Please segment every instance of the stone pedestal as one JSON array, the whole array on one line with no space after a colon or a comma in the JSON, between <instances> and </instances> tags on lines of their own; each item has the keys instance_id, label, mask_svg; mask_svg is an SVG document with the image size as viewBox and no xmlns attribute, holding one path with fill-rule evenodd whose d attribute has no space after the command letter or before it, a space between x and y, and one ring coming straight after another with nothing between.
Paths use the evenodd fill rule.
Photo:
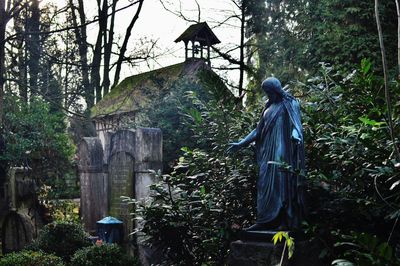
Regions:
<instances>
[{"instance_id":1,"label":"stone pedestal","mask_svg":"<svg viewBox=\"0 0 400 266\"><path fill-rule=\"evenodd\" d=\"M231 248L228 263L229 266L260 266L279 265L281 260L284 244L284 240L280 243L276 245L273 244L272 237L276 232L271 231L249 232L243 231L241 234L241 240L238 240L231 243L230 248ZM318 266L323 264L318 260L319 250L315 246L315 245L306 240L302 240L299 236L296 240L296 235L292 233L292 237L294 237L295 245L294 256L290 259L288 259L287 248L283 257L283 261L282 265L298 266L309 265Z\"/></svg>"},{"instance_id":2,"label":"stone pedestal","mask_svg":"<svg viewBox=\"0 0 400 266\"><path fill-rule=\"evenodd\" d=\"M151 185L158 181L154 173L162 170L162 133L160 129L150 128L136 128L136 147L135 151L136 155L135 168L135 198L139 201L145 201L149 199L150 193L150 185ZM151 247L145 246L141 243L143 240L143 236L139 233L136 234L138 245L139 256L142 266L159 265L162 261L162 256L160 248L154 245ZM143 221L136 220L136 226L139 230L143 225Z\"/></svg>"},{"instance_id":3,"label":"stone pedestal","mask_svg":"<svg viewBox=\"0 0 400 266\"><path fill-rule=\"evenodd\" d=\"M134 192L135 188L135 178L134 169L136 157L135 154L135 130L119 130L112 135L110 145L110 153L108 162L109 186L110 184L109 191L110 195L109 202L109 215L115 217L123 222L125 241L134 228L132 218L130 214L132 211L133 206L123 201L121 197L125 196L127 197L134 198L135 196Z\"/></svg>"},{"instance_id":4,"label":"stone pedestal","mask_svg":"<svg viewBox=\"0 0 400 266\"><path fill-rule=\"evenodd\" d=\"M265 242L252 242L239 240L231 243L231 249L229 258L228 263L229 266L244 266L242 265L251 266L260 266L275 265L279 265L283 248L283 245L279 245L275 246L271 241L271 243ZM283 265L287 265L287 259L285 259Z\"/></svg>"},{"instance_id":5,"label":"stone pedestal","mask_svg":"<svg viewBox=\"0 0 400 266\"><path fill-rule=\"evenodd\" d=\"M108 207L107 194L108 194L107 190L108 184L107 176L103 169L103 151L101 143L98 138L89 137L87 138L83 138L78 148L79 163L78 166L80 178L81 196L80 204L82 220L86 230L92 233L96 231L96 222L106 216Z\"/></svg>"}]
</instances>

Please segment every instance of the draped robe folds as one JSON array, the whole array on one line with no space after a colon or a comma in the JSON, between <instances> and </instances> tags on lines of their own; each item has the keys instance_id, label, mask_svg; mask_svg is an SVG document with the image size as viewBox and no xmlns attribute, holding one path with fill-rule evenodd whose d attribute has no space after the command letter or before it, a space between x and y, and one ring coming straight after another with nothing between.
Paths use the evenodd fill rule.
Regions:
<instances>
[{"instance_id":1,"label":"draped robe folds","mask_svg":"<svg viewBox=\"0 0 400 266\"><path fill-rule=\"evenodd\" d=\"M257 160L259 167L259 178L257 184L257 223L264 224L269 224L275 226L286 226L292 229L298 227L304 216L305 209L304 200L304 177L293 172L304 171L304 148L299 103L293 98L284 98L280 101L268 104L263 113L257 128L256 146L257 156ZM300 141L298 143L291 138L295 130ZM291 166L288 170L286 166Z\"/></svg>"}]
</instances>

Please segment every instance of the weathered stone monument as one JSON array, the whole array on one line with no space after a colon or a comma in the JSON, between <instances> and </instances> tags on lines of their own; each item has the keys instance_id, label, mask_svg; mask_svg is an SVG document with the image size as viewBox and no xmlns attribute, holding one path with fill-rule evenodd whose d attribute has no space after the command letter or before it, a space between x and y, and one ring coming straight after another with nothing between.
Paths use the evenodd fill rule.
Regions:
<instances>
[{"instance_id":1,"label":"weathered stone monument","mask_svg":"<svg viewBox=\"0 0 400 266\"><path fill-rule=\"evenodd\" d=\"M93 232L96 228L96 222L106 216L113 216L124 222L124 228L125 242L127 242L129 233L133 232L135 225L130 214L132 210L132 206L123 201L122 197L126 196L138 200L146 199L149 195L150 191L149 186L155 182L153 172L162 170L162 133L160 129L148 128L136 128L135 130L131 129L125 129L114 132L108 132L103 139L103 144L99 138L84 138L79 146L79 166L81 185L81 216L86 229Z\"/></svg>"},{"instance_id":2,"label":"weathered stone monument","mask_svg":"<svg viewBox=\"0 0 400 266\"><path fill-rule=\"evenodd\" d=\"M110 145L110 151L108 165L109 184L110 200L109 215L120 219L124 224L124 235L126 236L133 231L133 224L130 215L131 209L129 205L121 200L121 196L126 196L131 198L135 197L134 191L135 185L135 176L134 172L135 164L135 138L136 132L132 130L120 130L112 135Z\"/></svg>"},{"instance_id":3,"label":"weathered stone monument","mask_svg":"<svg viewBox=\"0 0 400 266\"><path fill-rule=\"evenodd\" d=\"M103 150L101 142L98 138L90 137L85 137L81 142L78 149L79 151L78 155L79 159L78 167L79 171L81 191L81 214L85 229L93 233L96 229L96 222L106 216L108 209L108 191L107 193L108 185L108 177L103 168Z\"/></svg>"},{"instance_id":4,"label":"weathered stone monument","mask_svg":"<svg viewBox=\"0 0 400 266\"><path fill-rule=\"evenodd\" d=\"M38 229L42 226L42 220L38 212L38 204L36 194L36 182L32 177L29 169L21 167L13 167L9 169L7 181L5 184L5 204L8 206L3 206L2 215L0 218L1 228L2 252L5 253L21 250L37 236Z\"/></svg>"}]
</instances>

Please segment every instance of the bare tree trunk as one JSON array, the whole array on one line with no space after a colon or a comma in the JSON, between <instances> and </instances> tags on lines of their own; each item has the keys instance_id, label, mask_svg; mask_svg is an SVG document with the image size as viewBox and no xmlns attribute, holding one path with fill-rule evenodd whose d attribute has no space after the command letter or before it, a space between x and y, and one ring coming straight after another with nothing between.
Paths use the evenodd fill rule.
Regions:
<instances>
[{"instance_id":1,"label":"bare tree trunk","mask_svg":"<svg viewBox=\"0 0 400 266\"><path fill-rule=\"evenodd\" d=\"M129 39L130 38L132 29L138 18L141 11L144 0L138 0L139 4L135 14L130 23L126 31L126 32L123 43L121 47L118 59L116 63L116 70L113 84L112 88L113 88L117 85L119 81L122 64L124 60L125 56L125 52L126 52Z\"/></svg>"},{"instance_id":2,"label":"bare tree trunk","mask_svg":"<svg viewBox=\"0 0 400 266\"><path fill-rule=\"evenodd\" d=\"M397 32L398 42L397 46L398 50L397 52L398 60L398 79L400 82L400 5L398 0L395 0L396 5L397 17L397 24L398 22L397 28Z\"/></svg>"},{"instance_id":3,"label":"bare tree trunk","mask_svg":"<svg viewBox=\"0 0 400 266\"><path fill-rule=\"evenodd\" d=\"M103 31L104 37L104 59L103 80L103 94L105 95L109 92L110 84L110 61L112 52L112 48L114 35L114 31L115 13L116 7L118 0L113 0L112 5L112 12L109 31L108 32L108 37L107 35L107 31Z\"/></svg>"},{"instance_id":4,"label":"bare tree trunk","mask_svg":"<svg viewBox=\"0 0 400 266\"><path fill-rule=\"evenodd\" d=\"M383 72L384 78L385 96L387 107L387 113L389 125L389 131L390 135L393 145L393 149L397 160L400 160L400 154L397 146L396 141L394 134L394 127L392 117L392 108L390 94L388 84L388 69L386 59L386 55L383 37L383 34L380 20L379 11L379 4L378 0L375 0L375 14L377 27L382 58Z\"/></svg>"},{"instance_id":5,"label":"bare tree trunk","mask_svg":"<svg viewBox=\"0 0 400 266\"><path fill-rule=\"evenodd\" d=\"M87 34L86 21L86 17L84 9L84 4L83 0L78 0L78 6L76 7L73 2L73 0L69 0L69 2L71 9L72 20L75 34L78 45L79 54L81 67L82 77L82 85L84 89L84 96L87 106L87 108L89 111L94 104L94 90L90 83L89 76L89 68L87 56L88 56ZM77 9L79 15L80 27L78 24L77 14L75 13L75 9Z\"/></svg>"},{"instance_id":6,"label":"bare tree trunk","mask_svg":"<svg viewBox=\"0 0 400 266\"><path fill-rule=\"evenodd\" d=\"M7 6L5 0L0 0L0 132L3 127L3 119L4 105L3 107L4 100L4 96L5 74L5 48L6 38L5 40L6 32L6 26L9 21L13 16L17 16L21 10L20 7L22 0L15 0L13 4L10 0L7 1ZM1 140L1 135L0 138Z\"/></svg>"},{"instance_id":7,"label":"bare tree trunk","mask_svg":"<svg viewBox=\"0 0 400 266\"><path fill-rule=\"evenodd\" d=\"M4 78L5 72L5 39L6 25L10 19L6 11L5 0L0 0L0 128L2 128L3 123L3 106L4 90L5 76Z\"/></svg>"},{"instance_id":8,"label":"bare tree trunk","mask_svg":"<svg viewBox=\"0 0 400 266\"><path fill-rule=\"evenodd\" d=\"M16 33L16 47L18 50L17 58L18 66L18 87L20 98L26 103L28 103L28 99L27 76L27 60L26 43L24 31L27 27L27 10L24 15L14 18L14 29Z\"/></svg>"},{"instance_id":9,"label":"bare tree trunk","mask_svg":"<svg viewBox=\"0 0 400 266\"><path fill-rule=\"evenodd\" d=\"M39 0L33 0L30 9L31 15L28 21L28 27L29 35L27 42L27 46L29 54L28 67L29 65L29 83L30 89L32 94L38 94L38 79L39 69L40 65L39 64L41 51L39 34L40 26L40 17Z\"/></svg>"},{"instance_id":10,"label":"bare tree trunk","mask_svg":"<svg viewBox=\"0 0 400 266\"><path fill-rule=\"evenodd\" d=\"M102 43L103 45L102 38L104 33L107 29L107 11L108 9L107 0L103 0L103 5L100 4L101 0L98 0L98 6L99 26L99 30L93 54L93 60L91 66L91 81L92 85L95 89L96 95L96 104L101 100L102 96L101 80L100 73L100 68L102 56Z\"/></svg>"},{"instance_id":11,"label":"bare tree trunk","mask_svg":"<svg viewBox=\"0 0 400 266\"><path fill-rule=\"evenodd\" d=\"M244 74L244 55L245 45L244 41L245 37L245 9L246 1L242 1L241 12L241 16L240 21L241 19L240 38L240 56L239 60L240 64L239 68L240 72L238 88L239 98L241 102L244 96L243 92Z\"/></svg>"}]
</instances>

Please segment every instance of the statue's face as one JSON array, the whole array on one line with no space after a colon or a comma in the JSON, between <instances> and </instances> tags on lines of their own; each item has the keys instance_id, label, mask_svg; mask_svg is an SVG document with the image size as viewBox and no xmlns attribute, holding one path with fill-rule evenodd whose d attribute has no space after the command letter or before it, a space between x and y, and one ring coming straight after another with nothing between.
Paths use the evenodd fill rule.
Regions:
<instances>
[{"instance_id":1,"label":"statue's face","mask_svg":"<svg viewBox=\"0 0 400 266\"><path fill-rule=\"evenodd\" d=\"M267 95L269 100L273 102L275 102L279 100L280 99L281 99L280 95L279 95L273 91L271 90L265 90L265 91Z\"/></svg>"},{"instance_id":2,"label":"statue's face","mask_svg":"<svg viewBox=\"0 0 400 266\"><path fill-rule=\"evenodd\" d=\"M279 101L282 97L278 92L280 89L280 81L275 78L267 78L262 84L262 88L267 95L270 101L274 102Z\"/></svg>"}]
</instances>

